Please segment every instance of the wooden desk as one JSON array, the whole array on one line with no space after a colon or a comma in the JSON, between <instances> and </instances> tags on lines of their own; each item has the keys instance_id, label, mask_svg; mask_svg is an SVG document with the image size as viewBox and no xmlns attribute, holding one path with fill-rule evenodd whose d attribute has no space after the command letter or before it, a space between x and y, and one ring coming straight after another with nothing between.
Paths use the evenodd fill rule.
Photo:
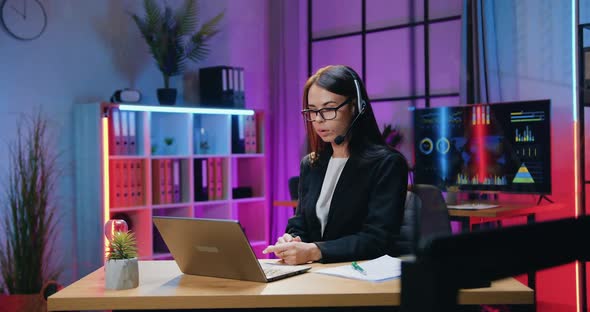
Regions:
<instances>
[{"instance_id":1,"label":"wooden desk","mask_svg":"<svg viewBox=\"0 0 590 312\"><path fill-rule=\"evenodd\" d=\"M134 289L117 291L104 290L104 268L99 269L48 298L48 311L81 310L139 309L188 309L211 308L239 308L357 306L396 306L400 304L400 279L376 283L346 279L319 274L307 273L271 283L260 283L187 275L182 274L174 261L140 261L140 286ZM461 290L458 301L462 304L534 304L534 294L532 290L514 279L510 278L492 283L492 287L479 289ZM335 265L313 264L313 270Z\"/></svg>"},{"instance_id":2,"label":"wooden desk","mask_svg":"<svg viewBox=\"0 0 590 312\"><path fill-rule=\"evenodd\" d=\"M533 223L535 220L535 214L542 212L551 211L564 208L564 205L555 203L535 205L535 203L516 203L494 202L489 203L499 205L499 207L486 209L475 210L455 209L450 208L448 209L451 220L463 222L463 230L469 231L473 224L498 221L502 219L523 216L527 216L527 223Z\"/></svg>"},{"instance_id":3,"label":"wooden desk","mask_svg":"<svg viewBox=\"0 0 590 312\"><path fill-rule=\"evenodd\" d=\"M484 223L495 222L500 225L499 221L503 219L515 217L526 216L528 224L535 222L536 214L542 212L552 211L564 208L563 204L554 203L537 205L534 203L518 203L496 202L489 202L501 206L494 208L476 210L458 209L448 208L450 221L457 221L461 223L462 231L467 232L471 231L472 226ZM272 205L280 207L290 207L295 208L297 205L297 201L274 201ZM528 285L535 289L536 280L534 271L528 274Z\"/></svg>"}]
</instances>

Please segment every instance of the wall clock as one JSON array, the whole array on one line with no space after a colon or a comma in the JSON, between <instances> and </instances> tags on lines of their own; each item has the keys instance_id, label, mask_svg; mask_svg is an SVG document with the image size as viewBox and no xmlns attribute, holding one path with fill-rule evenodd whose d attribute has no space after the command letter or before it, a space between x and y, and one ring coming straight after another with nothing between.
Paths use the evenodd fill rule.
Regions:
<instances>
[{"instance_id":1,"label":"wall clock","mask_svg":"<svg viewBox=\"0 0 590 312\"><path fill-rule=\"evenodd\" d=\"M4 27L10 35L19 40L34 40L42 35L47 25L47 17L44 6L37 0L4 0L0 9L0 18Z\"/></svg>"}]
</instances>

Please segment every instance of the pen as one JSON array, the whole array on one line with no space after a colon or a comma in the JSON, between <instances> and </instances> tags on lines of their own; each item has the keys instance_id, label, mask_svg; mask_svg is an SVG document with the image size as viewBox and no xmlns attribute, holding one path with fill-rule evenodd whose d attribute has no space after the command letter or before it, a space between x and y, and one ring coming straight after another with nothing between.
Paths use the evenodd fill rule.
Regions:
<instances>
[{"instance_id":1,"label":"pen","mask_svg":"<svg viewBox=\"0 0 590 312\"><path fill-rule=\"evenodd\" d=\"M367 275L367 273L360 265L355 262L357 261L353 261L351 264L354 270L358 271L359 272L364 275Z\"/></svg>"}]
</instances>

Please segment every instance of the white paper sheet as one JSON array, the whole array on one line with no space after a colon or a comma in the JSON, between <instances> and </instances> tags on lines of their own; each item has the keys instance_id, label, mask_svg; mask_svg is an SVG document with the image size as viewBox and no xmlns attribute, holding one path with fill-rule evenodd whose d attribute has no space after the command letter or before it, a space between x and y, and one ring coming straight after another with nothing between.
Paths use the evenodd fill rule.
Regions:
<instances>
[{"instance_id":1,"label":"white paper sheet","mask_svg":"<svg viewBox=\"0 0 590 312\"><path fill-rule=\"evenodd\" d=\"M401 259L395 258L386 255L369 261L357 263L365 270L366 275L354 269L351 264L344 265L336 267L323 269L315 271L313 272L316 273L331 275L348 278L371 281L379 281L396 278L401 276Z\"/></svg>"},{"instance_id":2,"label":"white paper sheet","mask_svg":"<svg viewBox=\"0 0 590 312\"><path fill-rule=\"evenodd\" d=\"M476 210L485 209L496 208L500 206L496 204L472 203L465 203L467 204L451 205L447 205L448 208L455 209Z\"/></svg>"}]
</instances>

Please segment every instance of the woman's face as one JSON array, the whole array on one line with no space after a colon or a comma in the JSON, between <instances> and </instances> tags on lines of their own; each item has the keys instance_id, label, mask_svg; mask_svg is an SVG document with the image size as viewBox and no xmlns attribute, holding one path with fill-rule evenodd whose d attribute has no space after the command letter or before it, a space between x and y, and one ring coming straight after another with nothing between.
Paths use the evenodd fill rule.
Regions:
<instances>
[{"instance_id":1,"label":"woman's face","mask_svg":"<svg viewBox=\"0 0 590 312\"><path fill-rule=\"evenodd\" d=\"M329 120L325 120L320 114L311 113L312 124L314 129L320 138L325 142L333 142L336 137L340 135L344 135L352 119L353 113L353 107L351 99L341 95L336 94L314 84L310 88L308 94L308 105L307 109L315 111L326 108L335 108L348 100L348 104L344 105L335 111L336 115L334 119L330 119L334 115L334 110L323 110L322 113Z\"/></svg>"}]
</instances>

